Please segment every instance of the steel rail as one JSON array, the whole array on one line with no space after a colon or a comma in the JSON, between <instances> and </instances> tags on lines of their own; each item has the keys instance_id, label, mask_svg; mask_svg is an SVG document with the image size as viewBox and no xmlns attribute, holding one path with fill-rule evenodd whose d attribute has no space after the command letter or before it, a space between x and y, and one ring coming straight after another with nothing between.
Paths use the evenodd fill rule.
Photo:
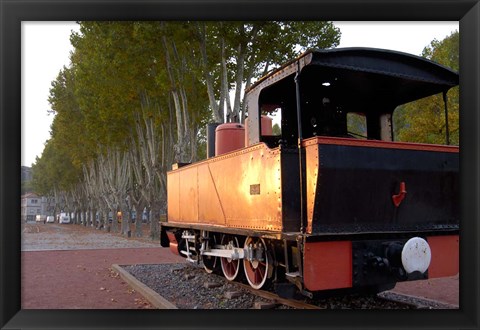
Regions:
<instances>
[{"instance_id":1,"label":"steel rail","mask_svg":"<svg viewBox=\"0 0 480 330\"><path fill-rule=\"evenodd\" d=\"M251 293L262 298L270 300L274 303L291 307L298 309L326 309L321 307L300 301L289 299L283 298L272 292L262 290L258 290L253 288L249 285L238 282L234 282L242 288L247 290Z\"/></svg>"}]
</instances>

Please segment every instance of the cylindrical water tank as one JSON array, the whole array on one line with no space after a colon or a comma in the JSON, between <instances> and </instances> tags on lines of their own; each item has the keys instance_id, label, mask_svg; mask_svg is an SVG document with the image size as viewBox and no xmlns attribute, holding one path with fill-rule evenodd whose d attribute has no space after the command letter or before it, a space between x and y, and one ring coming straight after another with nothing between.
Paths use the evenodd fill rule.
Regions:
<instances>
[{"instance_id":1,"label":"cylindrical water tank","mask_svg":"<svg viewBox=\"0 0 480 330\"><path fill-rule=\"evenodd\" d=\"M273 131L272 126L273 119L265 115L261 115L261 135L264 136L269 136L273 135ZM245 120L245 147L249 146L248 139L248 127L249 119L248 116Z\"/></svg>"},{"instance_id":2,"label":"cylindrical water tank","mask_svg":"<svg viewBox=\"0 0 480 330\"><path fill-rule=\"evenodd\" d=\"M272 126L273 119L267 116L263 115L261 117L261 135L264 136L269 136L273 135L273 131Z\"/></svg>"},{"instance_id":3,"label":"cylindrical water tank","mask_svg":"<svg viewBox=\"0 0 480 330\"><path fill-rule=\"evenodd\" d=\"M215 131L215 154L216 156L233 151L239 149L244 148L245 134L245 129L243 125L238 123L226 123L218 126Z\"/></svg>"}]
</instances>

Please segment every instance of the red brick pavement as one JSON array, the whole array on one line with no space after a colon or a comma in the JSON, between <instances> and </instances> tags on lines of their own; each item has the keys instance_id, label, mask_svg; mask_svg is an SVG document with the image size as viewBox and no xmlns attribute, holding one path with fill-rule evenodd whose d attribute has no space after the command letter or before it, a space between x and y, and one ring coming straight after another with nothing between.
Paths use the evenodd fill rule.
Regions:
<instances>
[{"instance_id":1,"label":"red brick pavement","mask_svg":"<svg viewBox=\"0 0 480 330\"><path fill-rule=\"evenodd\" d=\"M459 306L459 274L455 276L442 278L435 278L426 280L397 283L396 287L391 291L406 294L438 301L449 304Z\"/></svg>"},{"instance_id":2,"label":"red brick pavement","mask_svg":"<svg viewBox=\"0 0 480 330\"><path fill-rule=\"evenodd\" d=\"M21 278L22 282L21 299L22 309L127 309L152 308L148 302L139 294L133 291L116 273L111 271L111 264L127 265L132 264L149 264L183 262L183 258L173 255L170 250L159 247L157 248L128 248L89 250L73 250L33 251L21 253Z\"/></svg>"}]
</instances>

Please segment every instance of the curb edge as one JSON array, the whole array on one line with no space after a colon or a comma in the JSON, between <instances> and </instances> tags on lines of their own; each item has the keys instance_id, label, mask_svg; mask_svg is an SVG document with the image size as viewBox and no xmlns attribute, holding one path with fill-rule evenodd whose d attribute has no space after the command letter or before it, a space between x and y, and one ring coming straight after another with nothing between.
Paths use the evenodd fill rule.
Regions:
<instances>
[{"instance_id":1,"label":"curb edge","mask_svg":"<svg viewBox=\"0 0 480 330\"><path fill-rule=\"evenodd\" d=\"M143 283L138 280L132 275L125 270L118 264L112 264L112 269L119 273L119 274L123 280L146 299L157 309L177 309L179 308L151 289Z\"/></svg>"}]
</instances>

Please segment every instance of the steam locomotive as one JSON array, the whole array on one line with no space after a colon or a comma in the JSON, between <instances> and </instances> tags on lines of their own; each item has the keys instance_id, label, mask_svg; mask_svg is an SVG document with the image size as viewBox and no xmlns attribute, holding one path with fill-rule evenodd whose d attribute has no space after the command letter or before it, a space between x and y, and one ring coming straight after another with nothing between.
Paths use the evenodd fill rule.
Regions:
<instances>
[{"instance_id":1,"label":"steam locomotive","mask_svg":"<svg viewBox=\"0 0 480 330\"><path fill-rule=\"evenodd\" d=\"M190 164L175 164L167 174L168 198L167 222L162 222L160 244L191 262L201 263L207 272L220 272L230 281L244 278L256 290L273 284L279 292L287 288L311 297L315 292L365 290L377 292L393 288L397 282L451 276L459 272L459 148L455 146L394 142L392 116L397 106L442 92L445 100L448 90L460 82L456 72L426 59L401 52L369 48L341 48L327 50L310 50L256 82L247 92L246 101L248 116L244 124L230 123L208 126L208 159ZM281 132L273 135L271 115L281 117ZM445 103L446 120L448 125L448 110Z\"/></svg>"}]
</instances>

